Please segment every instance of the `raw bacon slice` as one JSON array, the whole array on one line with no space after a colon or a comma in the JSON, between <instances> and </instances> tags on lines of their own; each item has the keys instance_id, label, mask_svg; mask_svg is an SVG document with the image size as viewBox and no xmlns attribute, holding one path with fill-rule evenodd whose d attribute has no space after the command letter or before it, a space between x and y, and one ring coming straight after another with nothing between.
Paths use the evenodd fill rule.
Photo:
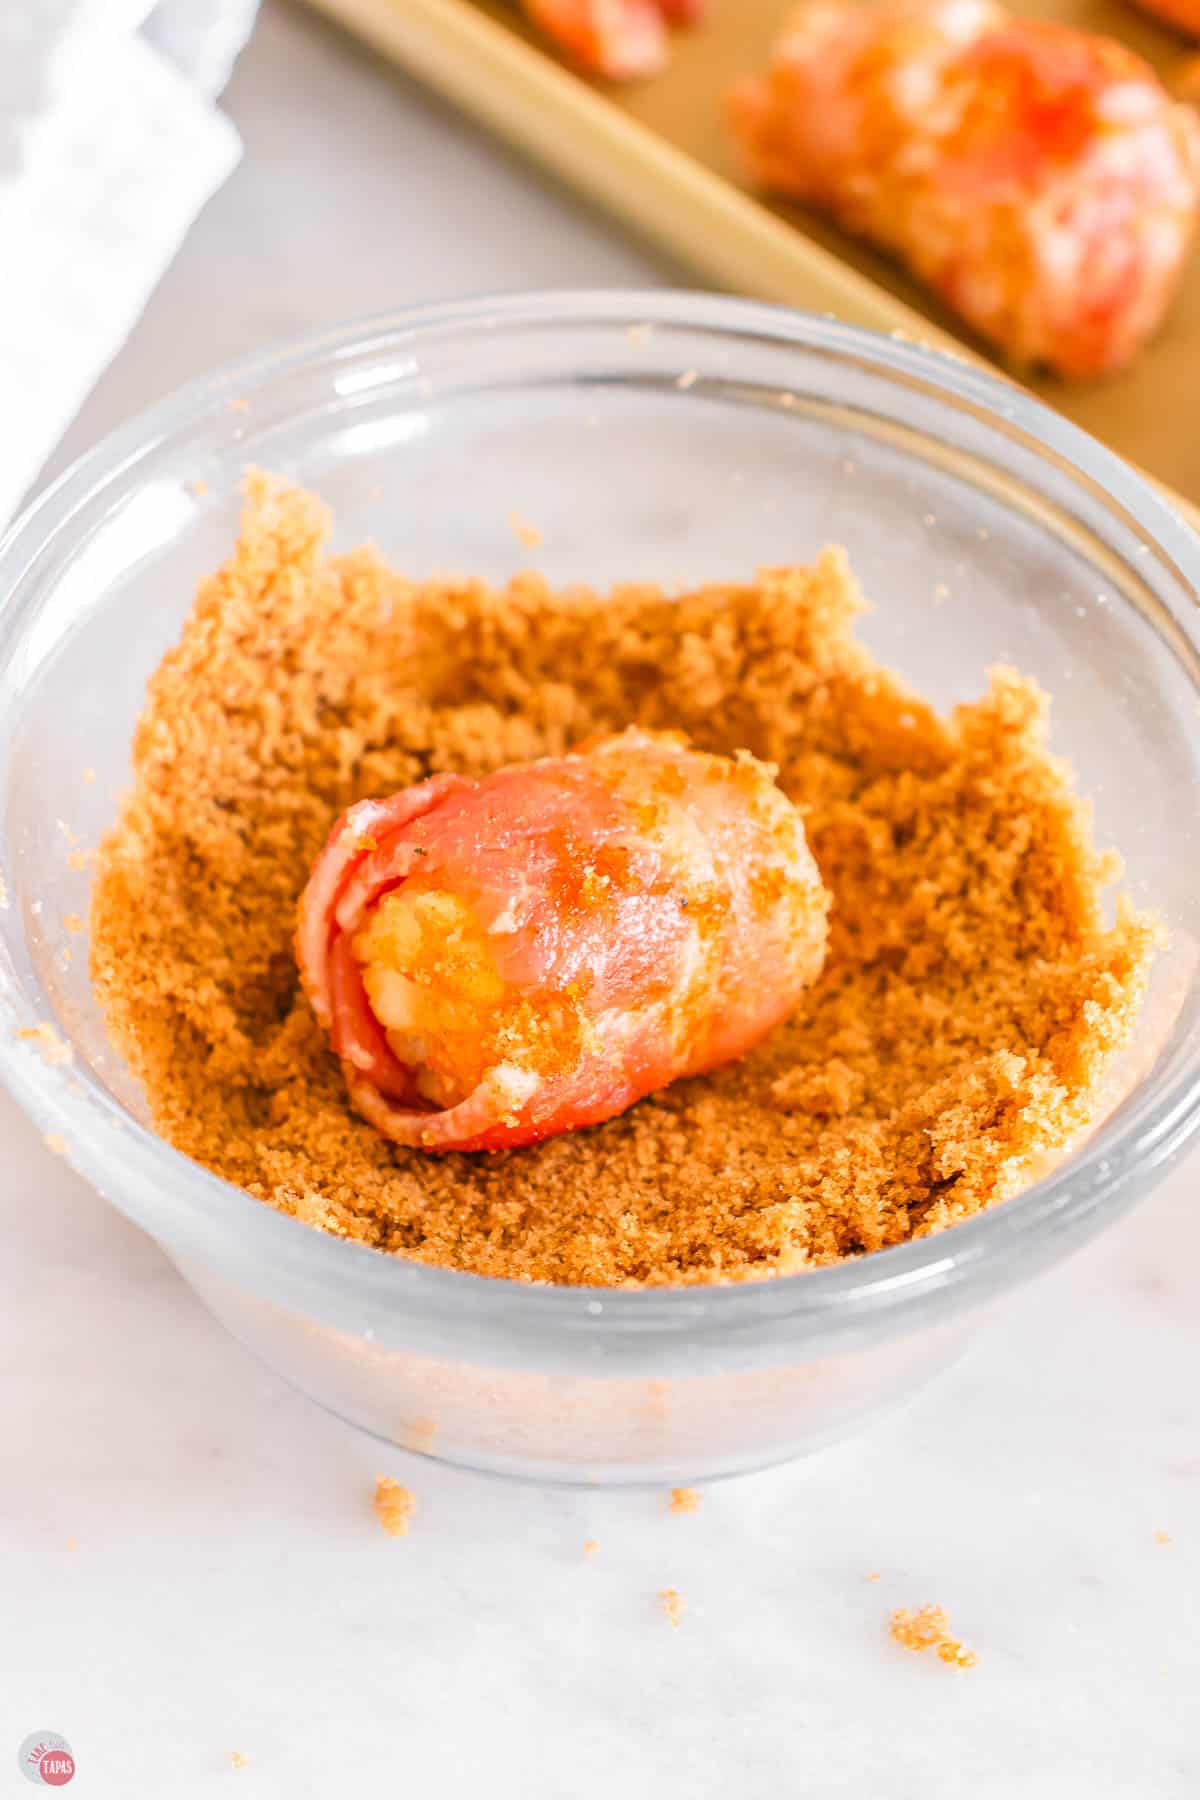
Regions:
<instances>
[{"instance_id":1,"label":"raw bacon slice","mask_svg":"<svg viewBox=\"0 0 1200 1800\"><path fill-rule=\"evenodd\" d=\"M654 73L664 65L669 51L668 25L693 23L702 11L703 0L523 0L526 14L584 70L613 79L629 79Z\"/></svg>"},{"instance_id":2,"label":"raw bacon slice","mask_svg":"<svg viewBox=\"0 0 1200 1800\"><path fill-rule=\"evenodd\" d=\"M656 1088L741 1056L792 1011L823 962L828 900L809 852L799 814L754 757L701 754L676 735L632 729L557 758L509 767L478 781L443 774L386 800L359 802L337 822L300 901L296 953L306 993L342 1064L353 1103L382 1133L400 1144L440 1150L499 1150L611 1117Z\"/></svg>"},{"instance_id":3,"label":"raw bacon slice","mask_svg":"<svg viewBox=\"0 0 1200 1800\"><path fill-rule=\"evenodd\" d=\"M731 122L755 181L828 211L843 225L895 254L981 334L1022 365L1045 365L1068 377L1090 377L1126 365L1164 317L1194 230L1200 189L1200 126L1187 108L1172 101L1148 64L1114 41L1050 22L1013 18L994 0L807 0L784 27L764 79L742 82L731 96Z\"/></svg>"}]
</instances>

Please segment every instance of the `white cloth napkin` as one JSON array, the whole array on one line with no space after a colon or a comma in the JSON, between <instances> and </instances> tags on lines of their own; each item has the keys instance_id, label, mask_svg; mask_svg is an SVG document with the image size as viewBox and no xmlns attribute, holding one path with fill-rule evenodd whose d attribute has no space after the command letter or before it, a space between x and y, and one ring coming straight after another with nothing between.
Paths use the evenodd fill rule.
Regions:
<instances>
[{"instance_id":1,"label":"white cloth napkin","mask_svg":"<svg viewBox=\"0 0 1200 1800\"><path fill-rule=\"evenodd\" d=\"M20 0L0 8L0 527L7 521L96 379L118 350L200 209L233 169L241 152L236 130L212 103L252 25L257 0L59 0Z\"/></svg>"}]
</instances>

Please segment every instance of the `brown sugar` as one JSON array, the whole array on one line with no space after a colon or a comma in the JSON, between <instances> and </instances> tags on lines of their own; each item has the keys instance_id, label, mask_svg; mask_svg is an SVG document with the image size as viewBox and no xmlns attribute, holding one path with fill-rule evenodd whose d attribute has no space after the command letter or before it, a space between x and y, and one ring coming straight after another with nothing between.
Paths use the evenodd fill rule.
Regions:
<instances>
[{"instance_id":1,"label":"brown sugar","mask_svg":"<svg viewBox=\"0 0 1200 1800\"><path fill-rule=\"evenodd\" d=\"M59 1066L71 1062L74 1053L71 1044L61 1037L55 1026L50 1021L40 1021L36 1026L23 1028L17 1033L20 1038L36 1044L45 1062L51 1066Z\"/></svg>"},{"instance_id":2,"label":"brown sugar","mask_svg":"<svg viewBox=\"0 0 1200 1800\"><path fill-rule=\"evenodd\" d=\"M415 1508L415 1500L410 1491L392 1478L381 1475L377 1477L373 1504L376 1514L383 1529L389 1536L396 1537L407 1535Z\"/></svg>"},{"instance_id":3,"label":"brown sugar","mask_svg":"<svg viewBox=\"0 0 1200 1800\"><path fill-rule=\"evenodd\" d=\"M686 1602L675 1588L668 1587L659 1591L658 1597L668 1622L674 1629L681 1625L686 1609Z\"/></svg>"},{"instance_id":4,"label":"brown sugar","mask_svg":"<svg viewBox=\"0 0 1200 1800\"><path fill-rule=\"evenodd\" d=\"M508 515L509 528L520 544L527 548L538 548L543 543L543 533L538 527L515 510Z\"/></svg>"},{"instance_id":5,"label":"brown sugar","mask_svg":"<svg viewBox=\"0 0 1200 1800\"><path fill-rule=\"evenodd\" d=\"M975 1666L978 1660L976 1654L965 1647L951 1635L947 1614L940 1605L927 1604L915 1611L898 1610L892 1613L889 1630L894 1641L914 1653L933 1649L941 1661L949 1665L964 1668Z\"/></svg>"},{"instance_id":6,"label":"brown sugar","mask_svg":"<svg viewBox=\"0 0 1200 1800\"><path fill-rule=\"evenodd\" d=\"M697 1489L690 1487L677 1487L672 1490L669 1510L674 1515L688 1515L699 1511L703 1497Z\"/></svg>"},{"instance_id":7,"label":"brown sugar","mask_svg":"<svg viewBox=\"0 0 1200 1800\"><path fill-rule=\"evenodd\" d=\"M114 1038L143 1084L156 1128L172 1145L267 1203L327 1231L420 1261L528 1281L631 1285L741 1280L823 1265L942 1229L1020 1191L1097 1116L1109 1063L1136 1016L1157 931L1123 901L1106 924L1102 888L1112 869L1096 852L1067 768L1046 751L1046 701L1032 682L997 669L983 698L942 717L873 660L851 629L861 603L843 554L670 598L649 585L557 594L530 572L498 592L472 581L411 583L367 549L330 557L326 510L311 496L256 475L236 553L201 589L180 641L153 678L134 744L135 783L102 849L91 918L93 976ZM443 769L480 773L631 724L684 729L702 750L748 751L779 766L779 783L804 809L809 840L834 903L827 966L796 1016L742 1062L664 1090L608 1123L509 1153L432 1155L393 1148L348 1106L341 1073L299 989L292 948L296 898L336 816L357 798L385 795Z\"/></svg>"}]
</instances>

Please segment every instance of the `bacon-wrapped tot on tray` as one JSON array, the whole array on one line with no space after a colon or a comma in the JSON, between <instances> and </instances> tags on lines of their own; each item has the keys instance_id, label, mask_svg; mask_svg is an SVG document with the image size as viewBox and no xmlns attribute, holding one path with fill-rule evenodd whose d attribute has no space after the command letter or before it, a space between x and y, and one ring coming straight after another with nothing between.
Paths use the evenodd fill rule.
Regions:
<instances>
[{"instance_id":1,"label":"bacon-wrapped tot on tray","mask_svg":"<svg viewBox=\"0 0 1200 1800\"><path fill-rule=\"evenodd\" d=\"M843 226L894 254L980 334L1019 366L1042 365L1066 377L1090 377L1125 366L1158 327L1171 300L1194 233L1200 192L1200 126L1190 109L1172 100L1148 64L1113 40L1050 22L1015 18L994 0L809 0L789 17L763 78L743 81L731 94L731 122L751 176L758 184L827 211Z\"/></svg>"},{"instance_id":2,"label":"bacon-wrapped tot on tray","mask_svg":"<svg viewBox=\"0 0 1200 1800\"><path fill-rule=\"evenodd\" d=\"M522 0L526 15L574 62L585 71L614 80L631 79L654 73L664 65L669 54L669 28L694 23L703 12L704 0Z\"/></svg>"}]
</instances>

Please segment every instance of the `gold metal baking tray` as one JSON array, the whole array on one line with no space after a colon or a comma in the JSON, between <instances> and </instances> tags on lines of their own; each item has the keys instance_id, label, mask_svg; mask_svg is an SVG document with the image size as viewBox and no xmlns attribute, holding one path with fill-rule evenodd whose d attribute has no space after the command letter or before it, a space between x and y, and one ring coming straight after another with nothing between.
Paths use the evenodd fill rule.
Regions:
<instances>
[{"instance_id":1,"label":"gold metal baking tray","mask_svg":"<svg viewBox=\"0 0 1200 1800\"><path fill-rule=\"evenodd\" d=\"M956 321L894 265L800 208L763 201L742 188L723 122L723 98L736 75L760 66L789 0L713 0L711 18L695 30L675 34L672 62L662 74L634 86L616 88L592 84L567 69L527 31L512 0L311 0L312 4L354 31L556 174L719 287L836 314L850 321L983 355L980 345L957 335ZM1200 502L1200 248L1166 327L1129 372L1087 385L1040 378L1029 383L1042 398L1193 502ZM1185 56L1185 47L1121 0L1045 0L1026 9L1120 36L1171 80Z\"/></svg>"}]
</instances>

